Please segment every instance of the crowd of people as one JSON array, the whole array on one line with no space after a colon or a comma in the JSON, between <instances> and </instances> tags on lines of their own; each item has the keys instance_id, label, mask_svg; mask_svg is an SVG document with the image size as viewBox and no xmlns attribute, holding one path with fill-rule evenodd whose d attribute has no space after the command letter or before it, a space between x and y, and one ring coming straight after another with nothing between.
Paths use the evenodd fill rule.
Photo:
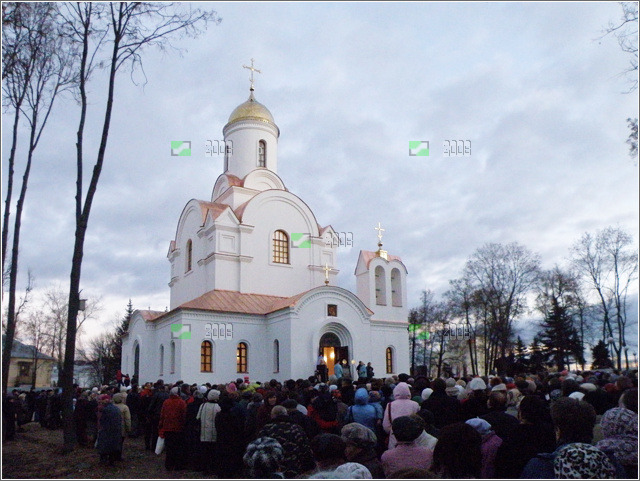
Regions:
<instances>
[{"instance_id":1,"label":"crowd of people","mask_svg":"<svg viewBox=\"0 0 640 481\"><path fill-rule=\"evenodd\" d=\"M514 377L470 376L431 379L403 374L382 379L368 377L365 367L356 381L329 376L325 382L316 376L305 379L248 383L246 378L223 384L154 383L106 386L77 391L74 416L78 444L98 449L102 463L113 464L126 457L126 439L130 436L143 437L145 449L162 454L167 471L190 469L221 478L293 478L334 479L435 478L517 479L592 478L611 479L638 478L638 421L637 372L573 372L526 374ZM59 395L53 391L37 394L14 392L8 396L15 406L26 406L22 421L34 419L49 429L59 428Z\"/></svg>"}]
</instances>

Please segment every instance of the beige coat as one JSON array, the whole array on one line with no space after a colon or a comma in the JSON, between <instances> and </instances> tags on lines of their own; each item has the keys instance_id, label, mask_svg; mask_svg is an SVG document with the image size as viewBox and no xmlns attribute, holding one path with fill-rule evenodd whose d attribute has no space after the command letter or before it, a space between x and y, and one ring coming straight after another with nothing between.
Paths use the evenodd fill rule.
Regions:
<instances>
[{"instance_id":1,"label":"beige coat","mask_svg":"<svg viewBox=\"0 0 640 481\"><path fill-rule=\"evenodd\" d=\"M116 407L120 410L122 421L122 437L126 437L131 431L131 416L130 411L128 407L124 402L125 396L121 393L116 393L113 397L113 402Z\"/></svg>"},{"instance_id":2,"label":"beige coat","mask_svg":"<svg viewBox=\"0 0 640 481\"><path fill-rule=\"evenodd\" d=\"M210 402L205 402L200 407L197 416L201 423L200 438L200 442L216 442L217 438L217 433L215 427L215 417L221 410L220 406L216 403Z\"/></svg>"}]
</instances>

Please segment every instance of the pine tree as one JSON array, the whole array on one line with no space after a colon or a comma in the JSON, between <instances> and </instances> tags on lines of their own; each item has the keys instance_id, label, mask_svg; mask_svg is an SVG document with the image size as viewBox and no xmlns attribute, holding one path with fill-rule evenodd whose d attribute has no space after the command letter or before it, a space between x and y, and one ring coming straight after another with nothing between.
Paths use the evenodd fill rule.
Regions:
<instances>
[{"instance_id":1,"label":"pine tree","mask_svg":"<svg viewBox=\"0 0 640 481\"><path fill-rule=\"evenodd\" d=\"M592 354L593 360L592 365L592 369L613 368L613 363L609 356L609 352L605 343L602 339L592 348Z\"/></svg>"},{"instance_id":2,"label":"pine tree","mask_svg":"<svg viewBox=\"0 0 640 481\"><path fill-rule=\"evenodd\" d=\"M531 371L536 372L543 370L544 368L543 364L544 358L540 344L540 340L537 334L533 339L531 344L529 348L531 353L529 362Z\"/></svg>"}]
</instances>

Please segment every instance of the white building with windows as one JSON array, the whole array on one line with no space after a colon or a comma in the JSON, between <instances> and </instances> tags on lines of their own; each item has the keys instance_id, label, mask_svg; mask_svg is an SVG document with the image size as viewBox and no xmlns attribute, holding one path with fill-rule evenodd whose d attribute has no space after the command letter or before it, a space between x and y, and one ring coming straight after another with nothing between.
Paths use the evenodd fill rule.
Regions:
<instances>
[{"instance_id":1,"label":"white building with windows","mask_svg":"<svg viewBox=\"0 0 640 481\"><path fill-rule=\"evenodd\" d=\"M388 254L379 241L377 252L361 251L356 268L357 294L333 285L337 274L336 235L331 225L321 226L305 202L287 189L277 172L278 127L268 109L255 100L252 83L249 99L234 110L223 130L226 149L224 171L215 182L210 201L192 199L187 203L178 221L175 239L171 241L167 256L171 266L169 312L134 311L122 351L122 372L134 375L139 383L154 380L221 383L248 376L252 380L303 378L313 375L319 354L324 354L331 374L335 362L345 359L351 367L359 361L371 362L377 376L409 371L408 314L406 292L406 268L399 257Z\"/></svg>"}]
</instances>

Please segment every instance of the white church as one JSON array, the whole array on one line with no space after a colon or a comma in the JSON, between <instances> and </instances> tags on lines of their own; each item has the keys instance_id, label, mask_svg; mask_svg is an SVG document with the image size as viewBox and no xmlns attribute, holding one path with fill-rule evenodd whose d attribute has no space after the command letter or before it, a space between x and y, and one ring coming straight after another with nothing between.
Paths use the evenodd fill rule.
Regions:
<instances>
[{"instance_id":1,"label":"white church","mask_svg":"<svg viewBox=\"0 0 640 481\"><path fill-rule=\"evenodd\" d=\"M223 130L226 151L223 172L215 182L210 201L192 199L186 204L178 221L175 237L170 243L167 257L171 265L170 290L170 309L166 312L135 310L122 349L122 372L132 374L140 383L162 379L166 382L219 383L248 377L251 382L305 378L314 374L319 355L323 355L331 375L335 363L345 359L355 377L357 361L371 362L377 377L409 371L408 313L406 290L406 268L399 257L391 255L382 249L380 224L378 251L360 251L355 271L357 294L334 285L337 272L336 233L330 225L321 226L305 202L287 189L278 174L278 140L280 131L269 110L255 99L252 62L250 97L232 112Z\"/></svg>"}]
</instances>

